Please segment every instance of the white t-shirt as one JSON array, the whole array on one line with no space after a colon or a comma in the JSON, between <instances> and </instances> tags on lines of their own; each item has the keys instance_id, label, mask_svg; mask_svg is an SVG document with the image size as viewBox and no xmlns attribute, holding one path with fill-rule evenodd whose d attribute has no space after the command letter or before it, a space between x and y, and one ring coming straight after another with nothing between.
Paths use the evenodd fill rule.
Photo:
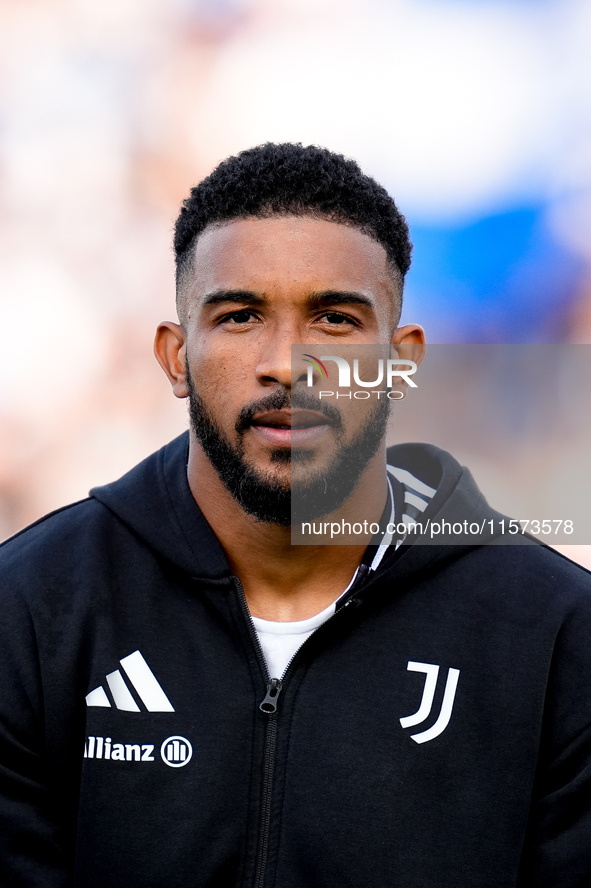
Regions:
<instances>
[{"instance_id":1,"label":"white t-shirt","mask_svg":"<svg viewBox=\"0 0 591 888\"><path fill-rule=\"evenodd\" d=\"M336 605L340 598L349 591L358 575L357 569L346 589L326 608L319 613L305 620L286 622L269 621L264 619L251 616L265 657L270 678L281 678L291 660L299 648L316 629L325 622L335 613Z\"/></svg>"},{"instance_id":2,"label":"white t-shirt","mask_svg":"<svg viewBox=\"0 0 591 888\"><path fill-rule=\"evenodd\" d=\"M281 678L286 669L288 664L299 648L315 630L335 613L336 602L333 602L321 612L307 619L299 621L283 622L269 621L253 616L252 618L267 664L270 677L275 678Z\"/></svg>"}]
</instances>

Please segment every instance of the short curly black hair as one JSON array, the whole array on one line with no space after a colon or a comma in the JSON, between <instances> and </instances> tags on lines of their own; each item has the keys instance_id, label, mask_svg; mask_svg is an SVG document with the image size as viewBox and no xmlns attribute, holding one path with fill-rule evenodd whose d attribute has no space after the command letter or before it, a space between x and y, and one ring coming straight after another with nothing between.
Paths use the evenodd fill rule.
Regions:
<instances>
[{"instance_id":1,"label":"short curly black hair","mask_svg":"<svg viewBox=\"0 0 591 888\"><path fill-rule=\"evenodd\" d=\"M400 302L404 277L409 267L412 248L407 223L387 191L373 179L363 173L355 161L317 146L304 146L298 143L267 143L244 151L223 161L214 171L192 190L190 196L184 201L175 226L174 246L176 259L177 301L180 317L183 313L182 298L182 282L192 270L195 243L199 235L210 225L247 217L264 218L276 215L307 215L356 227L384 246L390 264L399 280Z\"/></svg>"}]
</instances>

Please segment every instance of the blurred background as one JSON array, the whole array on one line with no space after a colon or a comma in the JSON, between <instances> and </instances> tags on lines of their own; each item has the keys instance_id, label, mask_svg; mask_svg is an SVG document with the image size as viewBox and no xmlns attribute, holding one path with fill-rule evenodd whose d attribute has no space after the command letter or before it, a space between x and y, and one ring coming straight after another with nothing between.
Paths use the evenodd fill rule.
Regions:
<instances>
[{"instance_id":1,"label":"blurred background","mask_svg":"<svg viewBox=\"0 0 591 888\"><path fill-rule=\"evenodd\" d=\"M188 426L184 406L175 400L151 353L157 321L175 318L171 233L181 200L224 156L267 140L317 143L351 156L389 189L408 219L415 248L403 319L422 322L432 343L591 342L591 3L587 0L93 0L0 0L0 318L3 340L0 357L0 539L52 509L84 496L91 485L108 482ZM588 563L590 547L568 551Z\"/></svg>"}]
</instances>

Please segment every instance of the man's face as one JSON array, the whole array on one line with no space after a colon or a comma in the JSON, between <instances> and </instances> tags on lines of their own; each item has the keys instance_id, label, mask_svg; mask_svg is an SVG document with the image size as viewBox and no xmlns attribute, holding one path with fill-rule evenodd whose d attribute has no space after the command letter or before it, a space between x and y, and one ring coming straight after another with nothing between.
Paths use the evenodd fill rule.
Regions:
<instances>
[{"instance_id":1,"label":"man's face","mask_svg":"<svg viewBox=\"0 0 591 888\"><path fill-rule=\"evenodd\" d=\"M383 247L357 229L309 217L274 217L267 219L238 220L203 232L196 245L193 279L185 283L186 372L193 432L228 489L248 512L265 521L289 525L292 489L302 507L323 514L343 503L381 444L388 416L388 400L329 405L306 387L306 364L292 370L291 344L303 343L315 354L328 354L340 345L390 344L395 329L397 286ZM319 507L315 492L323 490ZM334 492L327 499L326 488Z\"/></svg>"}]
</instances>

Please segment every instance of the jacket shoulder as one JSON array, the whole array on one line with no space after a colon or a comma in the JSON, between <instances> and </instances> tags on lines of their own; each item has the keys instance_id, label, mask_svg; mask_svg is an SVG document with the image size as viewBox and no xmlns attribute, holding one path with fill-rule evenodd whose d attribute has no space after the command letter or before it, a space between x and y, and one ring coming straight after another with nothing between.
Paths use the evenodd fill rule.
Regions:
<instances>
[{"instance_id":1,"label":"jacket shoulder","mask_svg":"<svg viewBox=\"0 0 591 888\"><path fill-rule=\"evenodd\" d=\"M587 569L551 547L533 540L523 545L489 545L484 547L486 561L496 560L505 576L509 588L518 584L523 588L528 588L530 593L547 591L554 597L558 597L566 601L581 597L591 605L591 572Z\"/></svg>"},{"instance_id":2,"label":"jacket shoulder","mask_svg":"<svg viewBox=\"0 0 591 888\"><path fill-rule=\"evenodd\" d=\"M75 562L81 562L88 558L91 550L96 551L101 548L101 541L106 539L112 532L117 520L108 509L95 499L88 498L53 511L0 544L0 589L18 587L23 583L27 588L36 585L40 577L64 572Z\"/></svg>"}]
</instances>

